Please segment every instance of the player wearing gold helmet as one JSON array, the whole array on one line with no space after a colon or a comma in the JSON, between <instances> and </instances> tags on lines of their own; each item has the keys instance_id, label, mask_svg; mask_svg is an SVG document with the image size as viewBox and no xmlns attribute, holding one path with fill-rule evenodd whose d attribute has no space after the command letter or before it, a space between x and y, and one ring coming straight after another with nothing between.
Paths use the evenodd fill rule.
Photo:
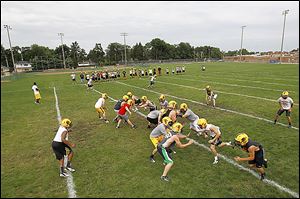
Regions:
<instances>
[{"instance_id":1,"label":"player wearing gold helmet","mask_svg":"<svg viewBox=\"0 0 300 199\"><path fill-rule=\"evenodd\" d=\"M265 177L265 172L263 166L266 168L267 168L267 161L268 160L264 159L264 150L262 145L256 142L251 140L246 133L241 133L237 135L235 139L235 144L241 147L243 150L248 152L249 153L249 157L245 158L240 158L242 157L236 156L234 159L237 161L248 161L249 164L251 168L256 168L259 173L260 173L261 179L262 181Z\"/></svg>"},{"instance_id":2,"label":"player wearing gold helmet","mask_svg":"<svg viewBox=\"0 0 300 199\"><path fill-rule=\"evenodd\" d=\"M288 91L284 91L281 95L281 96L278 100L280 108L277 112L275 118L274 123L275 125L280 115L284 112L286 112L286 116L288 120L288 128L291 128L291 117L290 117L293 105L293 100L287 95L289 95Z\"/></svg>"},{"instance_id":3,"label":"player wearing gold helmet","mask_svg":"<svg viewBox=\"0 0 300 199\"><path fill-rule=\"evenodd\" d=\"M96 112L98 113L98 118L99 116L100 120L104 120L106 122L104 123L109 123L109 122L106 117L106 113L105 109L106 109L105 105L105 101L108 97L106 93L103 93L101 96L101 98L99 98L95 105Z\"/></svg>"}]
</instances>

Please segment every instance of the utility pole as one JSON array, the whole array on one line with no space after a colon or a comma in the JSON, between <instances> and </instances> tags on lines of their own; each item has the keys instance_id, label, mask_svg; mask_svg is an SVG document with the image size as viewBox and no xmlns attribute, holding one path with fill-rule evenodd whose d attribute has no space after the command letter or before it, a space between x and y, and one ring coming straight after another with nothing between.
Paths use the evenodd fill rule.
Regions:
<instances>
[{"instance_id":1,"label":"utility pole","mask_svg":"<svg viewBox=\"0 0 300 199\"><path fill-rule=\"evenodd\" d=\"M7 30L9 42L10 48L12 59L14 70L14 72L17 72L16 69L14 58L13 52L11 44L10 36L9 31L9 29L13 29L8 25L4 25L4 29L5 27Z\"/></svg>"},{"instance_id":2,"label":"utility pole","mask_svg":"<svg viewBox=\"0 0 300 199\"><path fill-rule=\"evenodd\" d=\"M280 60L280 64L282 61L282 55L283 49L284 35L285 28L286 16L288 14L289 10L284 10L282 14L283 16L284 14L284 18L283 31L282 36L281 49Z\"/></svg>"},{"instance_id":3,"label":"utility pole","mask_svg":"<svg viewBox=\"0 0 300 199\"><path fill-rule=\"evenodd\" d=\"M242 60L242 52L243 38L243 31L246 26L242 26L241 28L242 28L241 40L241 44L240 55L240 63Z\"/></svg>"},{"instance_id":4,"label":"utility pole","mask_svg":"<svg viewBox=\"0 0 300 199\"><path fill-rule=\"evenodd\" d=\"M61 38L62 51L63 59L64 69L66 69L65 58L64 54L63 41L62 37L64 36L64 33L58 33L58 34Z\"/></svg>"},{"instance_id":5,"label":"utility pole","mask_svg":"<svg viewBox=\"0 0 300 199\"><path fill-rule=\"evenodd\" d=\"M126 52L126 38L125 37L128 36L128 33L122 33L119 35L124 36L124 50L125 54L124 53L125 57L125 65L127 65L127 61Z\"/></svg>"}]
</instances>

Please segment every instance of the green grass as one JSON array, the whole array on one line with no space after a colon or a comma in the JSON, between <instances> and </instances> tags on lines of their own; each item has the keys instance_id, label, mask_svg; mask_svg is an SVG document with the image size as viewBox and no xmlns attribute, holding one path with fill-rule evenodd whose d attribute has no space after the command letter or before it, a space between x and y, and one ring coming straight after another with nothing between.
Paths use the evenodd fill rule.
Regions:
<instances>
[{"instance_id":1,"label":"green grass","mask_svg":"<svg viewBox=\"0 0 300 199\"><path fill-rule=\"evenodd\" d=\"M53 87L55 85L62 117L69 117L74 123L73 131L70 136L70 140L77 144L73 164L77 171L73 175L78 197L240 197L291 197L288 193L282 192L274 187L260 181L247 172L241 171L223 160L217 165L212 165L213 155L199 146L193 145L185 149L176 149L177 153L174 156L174 166L169 173L172 180L169 184L159 180L163 170L162 158L157 154L155 164L149 163L148 158L152 150L152 145L149 139L150 130L146 128L147 122L137 114L130 115L130 120L138 126L133 130L124 124L117 130L114 123L105 124L98 121L94 105L100 94L92 91L87 91L85 86L73 85L69 74L55 74L31 73L5 78L11 82L1 82L1 197L68 197L66 181L58 176L58 164L52 151L51 144L58 126ZM205 72L200 72L200 64L186 64L186 74L159 76L152 91L158 92L205 103L205 92L200 90L208 84L215 90L277 100L282 92L278 91L256 89L248 86L278 90L288 90L295 103L299 104L299 65L287 65L224 63L207 63ZM252 118L220 110L190 102L186 102L191 109L210 123L220 126L222 133L222 141L232 140L239 131L247 132L252 139L261 143L265 148L270 167L266 169L268 179L299 193L299 131ZM240 96L220 93L217 99L217 106L223 108L267 119L273 121L279 103ZM110 81L95 84L94 88L118 100L129 90L138 96L147 95L149 99L157 103L159 94ZM146 89L149 82L148 78L119 79L119 82ZM35 80L38 84L42 95L41 105L34 104L31 86ZM236 156L247 157L246 153L237 149L221 148L219 152L229 158ZM295 104L292 114L293 126L299 129L299 106ZM114 103L107 99L108 117L110 122L114 117L113 107ZM207 141L192 134L192 138L208 146ZM278 122L288 124L283 114ZM161 67L173 67L181 64L165 64ZM248 87L230 86L225 84L243 85ZM175 99L178 104L186 101ZM169 84L179 84L183 86L173 86ZM167 96L167 101L174 100ZM147 115L147 111L141 111ZM246 167L246 163L240 163ZM187 86L196 88L182 87Z\"/></svg>"}]
</instances>

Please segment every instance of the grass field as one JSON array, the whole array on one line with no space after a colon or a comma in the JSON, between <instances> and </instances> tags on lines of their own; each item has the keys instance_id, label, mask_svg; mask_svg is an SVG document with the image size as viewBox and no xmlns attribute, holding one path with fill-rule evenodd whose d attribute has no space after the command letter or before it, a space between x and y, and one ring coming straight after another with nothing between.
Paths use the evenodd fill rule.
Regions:
<instances>
[{"instance_id":1,"label":"grass field","mask_svg":"<svg viewBox=\"0 0 300 199\"><path fill-rule=\"evenodd\" d=\"M149 139L151 129L147 129L147 121L136 113L130 116L131 121L137 125L137 129L132 129L127 125L122 124L118 130L115 123L106 124L98 120L94 105L99 96L97 92L87 90L85 86L72 83L70 73L57 74L29 73L6 78L1 84L1 197L68 197L67 180L58 176L58 163L52 151L51 144L57 130L58 124L53 87L55 87L62 117L70 118L74 124L70 138L76 145L73 165L76 170L73 175L77 197L199 197L265 197L288 198L292 195L256 178L248 172L241 170L222 159L217 165L212 165L213 155L205 149L195 144L185 149L176 149L177 153L173 155L174 165L169 174L172 182L166 183L160 180L163 169L162 158L157 154L155 163L150 163L148 158L152 150L152 144ZM149 78L132 78L96 83L93 88L100 92L106 92L112 99L119 99L129 91L140 97L144 94L151 100L158 104L159 93L165 94L168 101L174 100L179 104L185 101L195 113L221 128L223 141L233 140L238 132L244 131L254 140L259 142L264 146L269 165L266 178L275 182L299 195L299 65L282 65L239 63L205 63L206 71L201 72L199 63L186 64L186 73L178 75L159 76L153 88L148 90ZM276 101L283 90L288 90L294 101L292 114L293 128L286 128L287 121L285 114L281 116L277 125L273 125L274 116L279 107ZM216 108L205 106L205 91L201 90L208 84L218 93ZM232 161L234 156L247 157L246 153L240 150L225 147L217 150ZM40 105L34 104L31 88L34 81L39 85L42 98ZM107 99L108 117L111 122L115 115L113 108L115 102ZM191 138L202 144L209 146L205 139L192 134ZM181 64L165 64L161 67L173 67ZM185 121L188 130L188 121L180 118L179 121ZM247 163L243 161L242 166L247 167ZM141 110L145 115L149 111Z\"/></svg>"}]
</instances>

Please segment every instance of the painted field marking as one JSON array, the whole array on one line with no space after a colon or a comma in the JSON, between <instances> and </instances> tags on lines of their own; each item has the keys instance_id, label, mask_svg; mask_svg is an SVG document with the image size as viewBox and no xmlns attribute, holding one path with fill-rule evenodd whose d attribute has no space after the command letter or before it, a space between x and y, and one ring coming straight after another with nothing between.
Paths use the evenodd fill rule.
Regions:
<instances>
[{"instance_id":1,"label":"painted field marking","mask_svg":"<svg viewBox=\"0 0 300 199\"><path fill-rule=\"evenodd\" d=\"M267 179L263 179L265 180L261 181L272 186L278 189L291 195L296 198L299 198L299 194L291 190L290 189L278 184L278 183L272 180ZM219 157L223 159L227 162L231 164L241 170L247 171L248 172L257 178L260 179L260 176L254 171L241 165L237 163L233 160L219 153L218 152ZM203 144L201 144L194 140L189 138L185 138L188 140L193 140L193 142L194 144L203 148L210 152L210 148L206 146ZM136 113L145 118L147 117L146 115L138 111L136 111ZM116 102L117 100L108 96L111 100ZM92 90L96 92L102 94L101 92L95 89Z\"/></svg>"},{"instance_id":2,"label":"painted field marking","mask_svg":"<svg viewBox=\"0 0 300 199\"><path fill-rule=\"evenodd\" d=\"M69 175L67 178L67 185L69 198L74 198L78 197L76 195L75 185L73 181L73 177L71 172L69 171L67 171ZM57 118L57 119L60 125L62 117L61 116L59 107L58 102L58 98L57 96L55 87L53 87L54 91L55 98L56 102ZM67 156L64 156L64 161L66 165L67 162Z\"/></svg>"},{"instance_id":3,"label":"painted field marking","mask_svg":"<svg viewBox=\"0 0 300 199\"><path fill-rule=\"evenodd\" d=\"M221 93L227 94L229 95L233 95L246 97L251 98L263 100L275 102L279 102L276 100L265 98L259 97L247 95L235 93L226 92L217 90L215 90L216 92ZM195 87L183 85L179 84L171 83L160 81L155 81L158 82L166 84L173 85L174 85L187 88L193 89L200 90L204 91L206 89L200 89ZM297 106L300 104L294 103L295 106Z\"/></svg>"},{"instance_id":4,"label":"painted field marking","mask_svg":"<svg viewBox=\"0 0 300 199\"><path fill-rule=\"evenodd\" d=\"M237 81L248 82L260 83L265 84L275 85L288 86L297 86L299 85L293 84L287 84L275 83L260 81L255 80L243 79L228 78L224 77L216 76L209 74L209 77L198 75L186 75L185 73L185 76L199 77L201 78L205 77L203 78L209 78L224 79Z\"/></svg>"},{"instance_id":5,"label":"painted field marking","mask_svg":"<svg viewBox=\"0 0 300 199\"><path fill-rule=\"evenodd\" d=\"M189 79L181 78L171 77L163 76L171 79L174 79L185 80L190 81L203 82L217 84L229 86L236 87L251 88L255 89L266 90L280 92L280 93L284 91L283 90L273 89L266 88L260 87L248 86L236 84L221 83L219 82L209 81L199 80ZM295 91L288 90L290 91L288 92L292 92L295 93Z\"/></svg>"},{"instance_id":6,"label":"painted field marking","mask_svg":"<svg viewBox=\"0 0 300 199\"><path fill-rule=\"evenodd\" d=\"M213 109L216 109L232 113L245 116L248 117L260 120L265 121L269 123L273 123L274 121L263 118L258 117L248 114L235 111L218 107L214 107ZM121 84L135 88L149 92L155 93L160 95L163 94L158 92L150 90L136 86L132 85L117 81L114 82L120 84ZM175 96L167 94L165 94L163 95L168 96L177 99L191 102L197 104L204 105L202 106L210 107L203 103L188 99L184 98L182 98ZM288 125L278 122L276 124L287 127ZM297 130L299 130L299 128L293 126L290 128Z\"/></svg>"}]
</instances>

